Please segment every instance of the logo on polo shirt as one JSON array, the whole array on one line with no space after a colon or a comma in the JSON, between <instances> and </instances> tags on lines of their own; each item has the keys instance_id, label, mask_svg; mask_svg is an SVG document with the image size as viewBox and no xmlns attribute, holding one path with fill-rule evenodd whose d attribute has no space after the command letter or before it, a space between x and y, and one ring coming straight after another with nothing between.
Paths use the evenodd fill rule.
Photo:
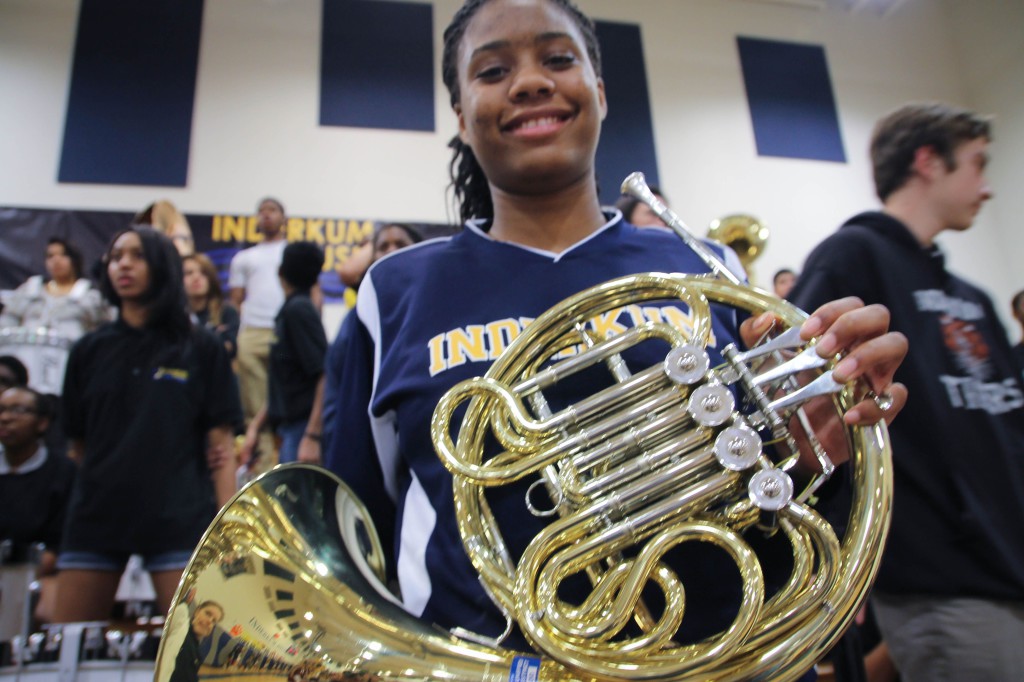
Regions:
<instances>
[{"instance_id":1,"label":"logo on polo shirt","mask_svg":"<svg viewBox=\"0 0 1024 682\"><path fill-rule=\"evenodd\" d=\"M165 367L158 367L153 376L153 380L166 380L175 381L181 383L185 383L189 377L189 372L185 369Z\"/></svg>"}]
</instances>

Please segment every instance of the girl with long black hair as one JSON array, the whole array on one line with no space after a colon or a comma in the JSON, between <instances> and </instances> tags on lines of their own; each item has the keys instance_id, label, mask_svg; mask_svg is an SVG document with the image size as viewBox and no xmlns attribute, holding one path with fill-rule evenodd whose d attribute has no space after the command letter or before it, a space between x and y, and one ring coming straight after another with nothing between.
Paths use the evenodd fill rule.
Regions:
<instances>
[{"instance_id":1,"label":"girl with long black hair","mask_svg":"<svg viewBox=\"0 0 1024 682\"><path fill-rule=\"evenodd\" d=\"M153 579L159 611L166 612L183 570L195 546L218 509L234 492L234 472L229 463L234 429L241 419L237 388L224 347L208 330L192 325L186 308L180 257L171 241L148 227L138 225L115 236L105 256L104 294L119 310L118 320L87 335L71 350L62 398L66 431L71 443L71 455L80 462L80 473L72 495L58 567L57 622L100 620L109 617L121 572L131 554L139 554Z\"/></svg>"}]
</instances>

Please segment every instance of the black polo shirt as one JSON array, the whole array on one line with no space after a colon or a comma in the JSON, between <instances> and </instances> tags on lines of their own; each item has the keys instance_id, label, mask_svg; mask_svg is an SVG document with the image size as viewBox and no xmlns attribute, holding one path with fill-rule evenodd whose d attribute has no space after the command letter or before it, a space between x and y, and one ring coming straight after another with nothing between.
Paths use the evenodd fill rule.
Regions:
<instances>
[{"instance_id":1,"label":"black polo shirt","mask_svg":"<svg viewBox=\"0 0 1024 682\"><path fill-rule=\"evenodd\" d=\"M63 546L65 550L147 553L193 549L217 510L205 454L206 433L213 427L238 425L242 419L236 382L223 344L208 330L196 327L186 342L175 342L155 330L134 328L119 320L83 337L70 352L62 397L67 437L84 441L84 460L73 493Z\"/></svg>"}]
</instances>

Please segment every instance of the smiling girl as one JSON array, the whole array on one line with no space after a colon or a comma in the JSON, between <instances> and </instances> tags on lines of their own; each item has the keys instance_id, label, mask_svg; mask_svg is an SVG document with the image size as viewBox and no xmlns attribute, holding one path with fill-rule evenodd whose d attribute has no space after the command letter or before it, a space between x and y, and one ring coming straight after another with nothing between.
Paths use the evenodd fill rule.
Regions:
<instances>
[{"instance_id":1,"label":"smiling girl","mask_svg":"<svg viewBox=\"0 0 1024 682\"><path fill-rule=\"evenodd\" d=\"M337 432L345 435L328 461L368 504L384 535L393 530L398 579L406 609L445 627L459 626L495 638L505 628L505 620L483 589L463 547L455 516L451 477L439 461L430 438L431 416L440 398L456 383L482 374L527 324L559 301L610 278L644 272L707 273L708 265L667 230L640 230L600 205L594 167L596 148L607 108L598 46L592 22L567 0L468 0L445 31L442 72L459 125L450 172L464 227L460 234L415 245L375 263L362 283L356 311L358 324L347 351L338 398ZM867 375L876 391L891 391L897 403L886 415L870 400L858 404L844 417L848 423L867 424L896 413L906 397L902 387L892 385L892 373L906 351L902 337L887 333L887 312L848 300L821 307L805 325L804 336L823 335L825 352L850 351L836 378L843 382ZM526 483L502 487L487 499L515 560L546 521L530 515L522 504ZM705 617L682 637L692 639L729 625L718 606L737 600L733 586L716 587L720 562L706 561L698 548L690 563L710 587L686 593ZM742 340L737 312L722 307L713 313L716 348ZM752 340L772 323L769 315L745 321L742 336ZM577 402L591 386L559 387L559 403ZM607 330L622 331L637 322L627 312L606 321ZM661 360L638 348L625 359L645 368ZM523 648L526 644L515 632L504 645ZM685 323L686 311L664 309ZM713 246L730 263L736 257Z\"/></svg>"}]
</instances>

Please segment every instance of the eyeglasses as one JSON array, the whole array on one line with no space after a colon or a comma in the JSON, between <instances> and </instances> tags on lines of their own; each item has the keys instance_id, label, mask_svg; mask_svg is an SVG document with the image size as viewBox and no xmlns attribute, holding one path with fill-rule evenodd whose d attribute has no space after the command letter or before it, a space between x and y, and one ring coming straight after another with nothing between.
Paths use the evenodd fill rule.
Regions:
<instances>
[{"instance_id":1,"label":"eyeglasses","mask_svg":"<svg viewBox=\"0 0 1024 682\"><path fill-rule=\"evenodd\" d=\"M11 406L0 406L0 417L7 413L17 416L23 416L37 413L37 409L22 405L15 405Z\"/></svg>"}]
</instances>

